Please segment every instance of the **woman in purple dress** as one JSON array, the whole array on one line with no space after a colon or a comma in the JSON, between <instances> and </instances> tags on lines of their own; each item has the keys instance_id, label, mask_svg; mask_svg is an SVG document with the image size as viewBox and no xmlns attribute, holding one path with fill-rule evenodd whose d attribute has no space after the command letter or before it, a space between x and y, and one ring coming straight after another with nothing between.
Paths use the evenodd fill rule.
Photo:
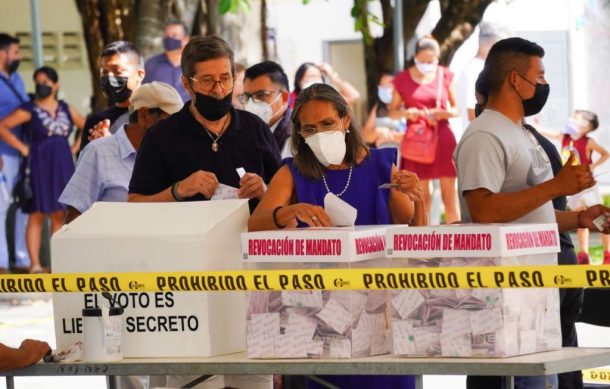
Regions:
<instances>
[{"instance_id":1,"label":"woman in purple dress","mask_svg":"<svg viewBox=\"0 0 610 389\"><path fill-rule=\"evenodd\" d=\"M288 158L273 178L267 191L249 220L249 231L272 230L298 226L326 227L331 225L330 219L323 209L324 197L332 192L358 210L356 225L396 224L426 225L426 216L422 190L416 175L405 170L398 171L395 165L396 153L393 149L370 149L366 147L347 103L335 89L325 84L315 84L303 90L298 96L293 113L292 147L294 158ZM401 376L328 376L323 379L342 388L413 388L413 377ZM395 184L389 189L380 189L379 186L386 183Z\"/></svg>"},{"instance_id":2,"label":"woman in purple dress","mask_svg":"<svg viewBox=\"0 0 610 389\"><path fill-rule=\"evenodd\" d=\"M51 221L51 231L55 232L63 225L65 208L57 201L74 170L73 154L79 149L80 143L78 138L72 147L67 143L74 126L82 130L85 121L75 109L56 97L59 88L57 71L49 67L41 67L34 72L35 92L35 100L25 103L0 122L0 138L8 144L18 150L25 159L25 169L29 169L34 197L23 209L29 216L26 232L26 239L31 262L30 273L42 272L39 255L42 229L45 216L49 216ZM23 124L23 133L27 140L18 139L9 129Z\"/></svg>"}]
</instances>

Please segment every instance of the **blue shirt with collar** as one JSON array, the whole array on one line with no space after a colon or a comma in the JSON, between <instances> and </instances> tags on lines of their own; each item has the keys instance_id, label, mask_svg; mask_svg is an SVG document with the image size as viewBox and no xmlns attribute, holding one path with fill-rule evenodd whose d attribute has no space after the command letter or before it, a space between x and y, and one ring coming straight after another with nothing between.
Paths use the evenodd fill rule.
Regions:
<instances>
[{"instance_id":1,"label":"blue shirt with collar","mask_svg":"<svg viewBox=\"0 0 610 389\"><path fill-rule=\"evenodd\" d=\"M182 73L180 65L174 66L168 59L165 53L161 53L148 59L145 64L145 75L143 83L149 83L153 81L159 81L164 82L174 87L178 92L184 102L190 100L190 97L184 88L181 79Z\"/></svg>"},{"instance_id":2,"label":"blue shirt with collar","mask_svg":"<svg viewBox=\"0 0 610 389\"><path fill-rule=\"evenodd\" d=\"M23 80L18 72L15 72L8 76L4 73L0 72L0 119L3 119L11 113L23 103L29 100L25 90L25 86ZM0 155L8 155L19 156L19 152L4 142L0 140ZM11 129L14 135L20 138L22 137L22 126L18 126ZM9 83L13 88L8 85Z\"/></svg>"},{"instance_id":3,"label":"blue shirt with collar","mask_svg":"<svg viewBox=\"0 0 610 389\"><path fill-rule=\"evenodd\" d=\"M131 177L136 157L136 151L126 134L125 127L121 127L114 135L91 142L83 151L80 157L74 173L58 200L67 206L73 207L81 213L86 212L96 201L123 202L127 200L129 182Z\"/></svg>"}]
</instances>

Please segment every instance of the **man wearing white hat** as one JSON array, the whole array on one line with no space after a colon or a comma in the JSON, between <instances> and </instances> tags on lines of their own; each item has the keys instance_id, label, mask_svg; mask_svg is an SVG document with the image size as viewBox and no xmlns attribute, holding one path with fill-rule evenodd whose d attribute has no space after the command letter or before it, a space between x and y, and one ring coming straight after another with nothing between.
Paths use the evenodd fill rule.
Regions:
<instances>
[{"instance_id":1,"label":"man wearing white hat","mask_svg":"<svg viewBox=\"0 0 610 389\"><path fill-rule=\"evenodd\" d=\"M75 172L58 200L68 207L66 223L69 223L92 206L94 202L101 201L123 202L127 200L128 188L138 150L147 130L159 121L179 111L183 105L182 99L176 90L168 84L161 82L154 82L140 86L135 90L130 98L130 109L129 122L114 135L95 140L85 147L80 157Z\"/></svg>"}]
</instances>

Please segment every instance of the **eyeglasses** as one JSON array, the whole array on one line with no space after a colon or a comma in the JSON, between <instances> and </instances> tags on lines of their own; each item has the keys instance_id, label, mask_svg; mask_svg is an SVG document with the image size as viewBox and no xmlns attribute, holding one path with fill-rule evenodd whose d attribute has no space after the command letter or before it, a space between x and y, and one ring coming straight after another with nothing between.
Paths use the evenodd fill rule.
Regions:
<instances>
[{"instance_id":1,"label":"eyeglasses","mask_svg":"<svg viewBox=\"0 0 610 389\"><path fill-rule=\"evenodd\" d=\"M312 126L307 126L302 128L299 132L303 138L306 138L320 132L340 131L341 127L342 119L340 123L334 122L327 124L323 124L318 127Z\"/></svg>"},{"instance_id":2,"label":"eyeglasses","mask_svg":"<svg viewBox=\"0 0 610 389\"><path fill-rule=\"evenodd\" d=\"M241 94L238 98L241 103L245 105L252 98L253 102L258 103L266 102L266 97L270 96L274 94L279 94L281 90L273 91L261 90L251 94L249 93L245 93Z\"/></svg>"},{"instance_id":3,"label":"eyeglasses","mask_svg":"<svg viewBox=\"0 0 610 389\"><path fill-rule=\"evenodd\" d=\"M212 78L208 78L198 79L191 77L188 78L195 82L203 90L211 90L215 88L216 84L219 84L222 90L227 90L231 89L234 85L234 76L222 76L219 81Z\"/></svg>"}]
</instances>

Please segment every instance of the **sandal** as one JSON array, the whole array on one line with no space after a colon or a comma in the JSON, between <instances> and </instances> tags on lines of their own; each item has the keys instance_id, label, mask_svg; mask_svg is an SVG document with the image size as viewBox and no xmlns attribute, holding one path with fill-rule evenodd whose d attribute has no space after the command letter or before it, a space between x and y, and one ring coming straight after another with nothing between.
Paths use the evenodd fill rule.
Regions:
<instances>
[{"instance_id":1,"label":"sandal","mask_svg":"<svg viewBox=\"0 0 610 389\"><path fill-rule=\"evenodd\" d=\"M45 269L42 269L44 268L37 266L39 267L32 267L29 271L30 274L42 274L46 273Z\"/></svg>"}]
</instances>

